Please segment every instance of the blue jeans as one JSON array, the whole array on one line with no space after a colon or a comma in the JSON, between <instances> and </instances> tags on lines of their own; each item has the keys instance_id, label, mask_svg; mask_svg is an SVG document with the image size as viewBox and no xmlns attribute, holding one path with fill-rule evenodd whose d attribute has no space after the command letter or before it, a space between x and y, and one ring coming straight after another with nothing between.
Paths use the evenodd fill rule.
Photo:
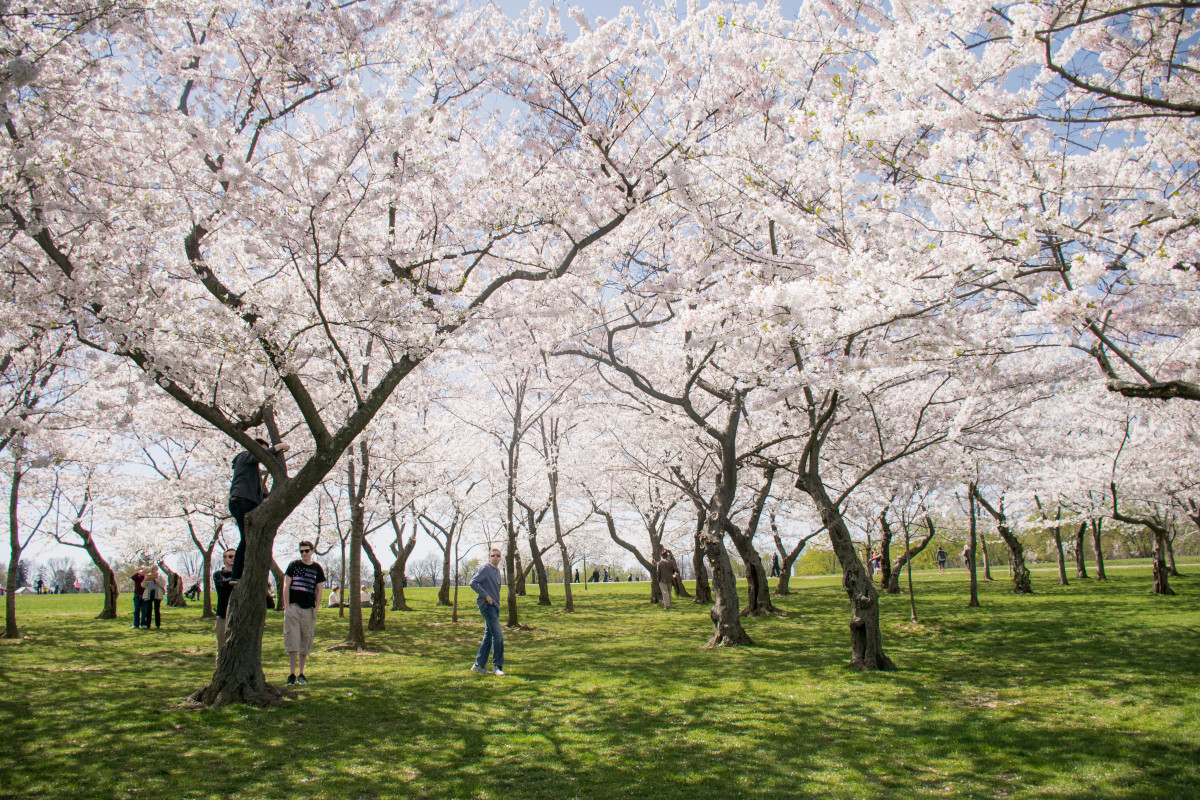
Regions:
<instances>
[{"instance_id":1,"label":"blue jeans","mask_svg":"<svg viewBox=\"0 0 1200 800\"><path fill-rule=\"evenodd\" d=\"M491 651L494 668L502 669L504 648L503 633L499 621L499 605L489 605L484 601L480 600L477 604L485 623L485 631L475 662L481 668L485 668L489 653Z\"/></svg>"},{"instance_id":2,"label":"blue jeans","mask_svg":"<svg viewBox=\"0 0 1200 800\"><path fill-rule=\"evenodd\" d=\"M133 595L134 611L134 627L138 628L142 627L143 610L145 602L142 596L135 594Z\"/></svg>"}]
</instances>

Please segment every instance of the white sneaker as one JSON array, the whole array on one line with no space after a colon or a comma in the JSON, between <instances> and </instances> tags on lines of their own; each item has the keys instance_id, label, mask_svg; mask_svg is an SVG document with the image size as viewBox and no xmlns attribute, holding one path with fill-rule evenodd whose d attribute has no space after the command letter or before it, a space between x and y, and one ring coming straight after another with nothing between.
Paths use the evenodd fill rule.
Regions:
<instances>
[{"instance_id":1,"label":"white sneaker","mask_svg":"<svg viewBox=\"0 0 1200 800\"><path fill-rule=\"evenodd\" d=\"M487 671L482 667L477 664L473 663L469 670L477 674L487 674Z\"/></svg>"},{"instance_id":2,"label":"white sneaker","mask_svg":"<svg viewBox=\"0 0 1200 800\"><path fill-rule=\"evenodd\" d=\"M492 671L495 676L503 677L505 674L502 669L497 667Z\"/></svg>"}]
</instances>

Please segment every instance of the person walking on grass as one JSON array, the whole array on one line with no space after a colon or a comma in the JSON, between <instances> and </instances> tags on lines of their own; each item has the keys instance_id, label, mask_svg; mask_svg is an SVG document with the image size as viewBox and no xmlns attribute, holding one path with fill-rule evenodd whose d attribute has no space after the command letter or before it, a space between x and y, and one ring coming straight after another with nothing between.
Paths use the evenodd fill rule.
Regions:
<instances>
[{"instance_id":1,"label":"person walking on grass","mask_svg":"<svg viewBox=\"0 0 1200 800\"><path fill-rule=\"evenodd\" d=\"M935 554L935 559L939 573L944 573L946 569L947 559L948 559L947 554L943 547L939 545Z\"/></svg>"},{"instance_id":2,"label":"person walking on grass","mask_svg":"<svg viewBox=\"0 0 1200 800\"><path fill-rule=\"evenodd\" d=\"M662 597L662 603L664 610L670 610L671 604L671 590L677 574L674 561L669 550L663 548L660 559L656 566L657 579Z\"/></svg>"},{"instance_id":3,"label":"person walking on grass","mask_svg":"<svg viewBox=\"0 0 1200 800\"><path fill-rule=\"evenodd\" d=\"M308 541L302 541L299 546L300 559L292 561L285 571L283 587L282 604L284 615L284 646L289 658L290 673L287 682L288 686L308 684L305 672L306 659L312 648L317 613L326 576L321 565L313 561L314 545Z\"/></svg>"},{"instance_id":4,"label":"person walking on grass","mask_svg":"<svg viewBox=\"0 0 1200 800\"><path fill-rule=\"evenodd\" d=\"M488 563L481 565L470 583L470 587L477 593L477 606L484 620L485 630L476 658L470 669L477 674L487 674L486 667L489 651L492 655L493 675L504 676L503 666L504 656L503 634L499 621L499 603L501 576L498 567L502 554L499 548L490 548Z\"/></svg>"},{"instance_id":5,"label":"person walking on grass","mask_svg":"<svg viewBox=\"0 0 1200 800\"><path fill-rule=\"evenodd\" d=\"M229 601L234 585L231 581L233 564L236 552L234 548L229 548L224 551L222 565L212 576L218 599L216 613L215 634L217 642L218 654L224 650L226 634L226 617Z\"/></svg>"},{"instance_id":6,"label":"person walking on grass","mask_svg":"<svg viewBox=\"0 0 1200 800\"><path fill-rule=\"evenodd\" d=\"M238 527L240 539L235 552L231 582L237 584L243 573L246 543L245 538L245 517L264 501L266 494L263 487L265 478L260 469L260 463L257 457L249 451L242 451L232 461L233 474L230 487L229 509ZM258 438L254 440L259 444L280 464L284 464L285 454L289 447L285 442L272 447L265 439Z\"/></svg>"}]
</instances>

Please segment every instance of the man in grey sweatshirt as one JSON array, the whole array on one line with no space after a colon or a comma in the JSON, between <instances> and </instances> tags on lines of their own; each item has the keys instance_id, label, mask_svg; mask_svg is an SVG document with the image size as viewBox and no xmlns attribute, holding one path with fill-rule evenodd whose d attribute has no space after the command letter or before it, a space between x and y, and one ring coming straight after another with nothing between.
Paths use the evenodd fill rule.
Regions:
<instances>
[{"instance_id":1,"label":"man in grey sweatshirt","mask_svg":"<svg viewBox=\"0 0 1200 800\"><path fill-rule=\"evenodd\" d=\"M477 606L485 621L485 632L475 661L471 667L471 671L480 674L487 674L486 665L490 650L494 668L493 673L498 676L505 675L502 668L504 657L503 634L499 621L499 600L501 576L497 565L502 556L500 548L490 548L488 562L481 566L470 582L470 586L477 594Z\"/></svg>"}]
</instances>

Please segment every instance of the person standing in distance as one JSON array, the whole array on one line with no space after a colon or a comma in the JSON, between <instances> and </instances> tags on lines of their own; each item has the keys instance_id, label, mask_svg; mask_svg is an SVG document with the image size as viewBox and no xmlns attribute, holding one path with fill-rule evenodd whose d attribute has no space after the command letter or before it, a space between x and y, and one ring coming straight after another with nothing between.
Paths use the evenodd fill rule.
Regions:
<instances>
[{"instance_id":1,"label":"person standing in distance","mask_svg":"<svg viewBox=\"0 0 1200 800\"><path fill-rule=\"evenodd\" d=\"M215 633L217 642L218 654L223 651L225 645L226 625L226 617L230 595L233 589L232 579L232 568L236 552L232 547L224 550L222 566L212 576L218 599L216 613Z\"/></svg>"},{"instance_id":2,"label":"person standing in distance","mask_svg":"<svg viewBox=\"0 0 1200 800\"><path fill-rule=\"evenodd\" d=\"M137 629L141 629L143 616L144 602L144 582L146 577L140 567L131 578L133 585L134 623L130 628ZM146 628L150 627L147 619Z\"/></svg>"},{"instance_id":3,"label":"person standing in distance","mask_svg":"<svg viewBox=\"0 0 1200 800\"><path fill-rule=\"evenodd\" d=\"M302 541L299 546L300 559L291 562L284 573L282 601L284 616L284 645L289 657L290 672L287 682L287 686L308 684L305 672L306 659L312 647L317 613L326 576L321 565L313 561L314 545L308 541ZM297 662L300 670L297 676Z\"/></svg>"},{"instance_id":4,"label":"person standing in distance","mask_svg":"<svg viewBox=\"0 0 1200 800\"><path fill-rule=\"evenodd\" d=\"M675 563L669 550L663 548L660 559L656 567L657 577L662 597L662 603L664 610L670 610L671 604L671 591L677 573Z\"/></svg>"},{"instance_id":5,"label":"person standing in distance","mask_svg":"<svg viewBox=\"0 0 1200 800\"><path fill-rule=\"evenodd\" d=\"M504 647L503 642L503 634L499 621L499 609L498 600L500 593L501 576L497 565L503 556L499 548L490 548L488 562L480 567L470 583L470 587L477 593L477 606L484 620L485 632L475 661L469 669L478 674L486 674L486 664L490 650L494 669L492 674L503 676Z\"/></svg>"},{"instance_id":6,"label":"person standing in distance","mask_svg":"<svg viewBox=\"0 0 1200 800\"><path fill-rule=\"evenodd\" d=\"M246 543L245 538L245 516L264 501L266 494L263 489L264 478L260 470L260 463L256 456L247 450L238 454L232 461L233 473L230 488L229 510L239 529L240 539L235 554L232 570L231 583L236 584L240 580L243 570ZM257 438L254 440L264 447L279 464L283 465L286 451L291 448L285 442L273 447L265 439Z\"/></svg>"}]
</instances>

